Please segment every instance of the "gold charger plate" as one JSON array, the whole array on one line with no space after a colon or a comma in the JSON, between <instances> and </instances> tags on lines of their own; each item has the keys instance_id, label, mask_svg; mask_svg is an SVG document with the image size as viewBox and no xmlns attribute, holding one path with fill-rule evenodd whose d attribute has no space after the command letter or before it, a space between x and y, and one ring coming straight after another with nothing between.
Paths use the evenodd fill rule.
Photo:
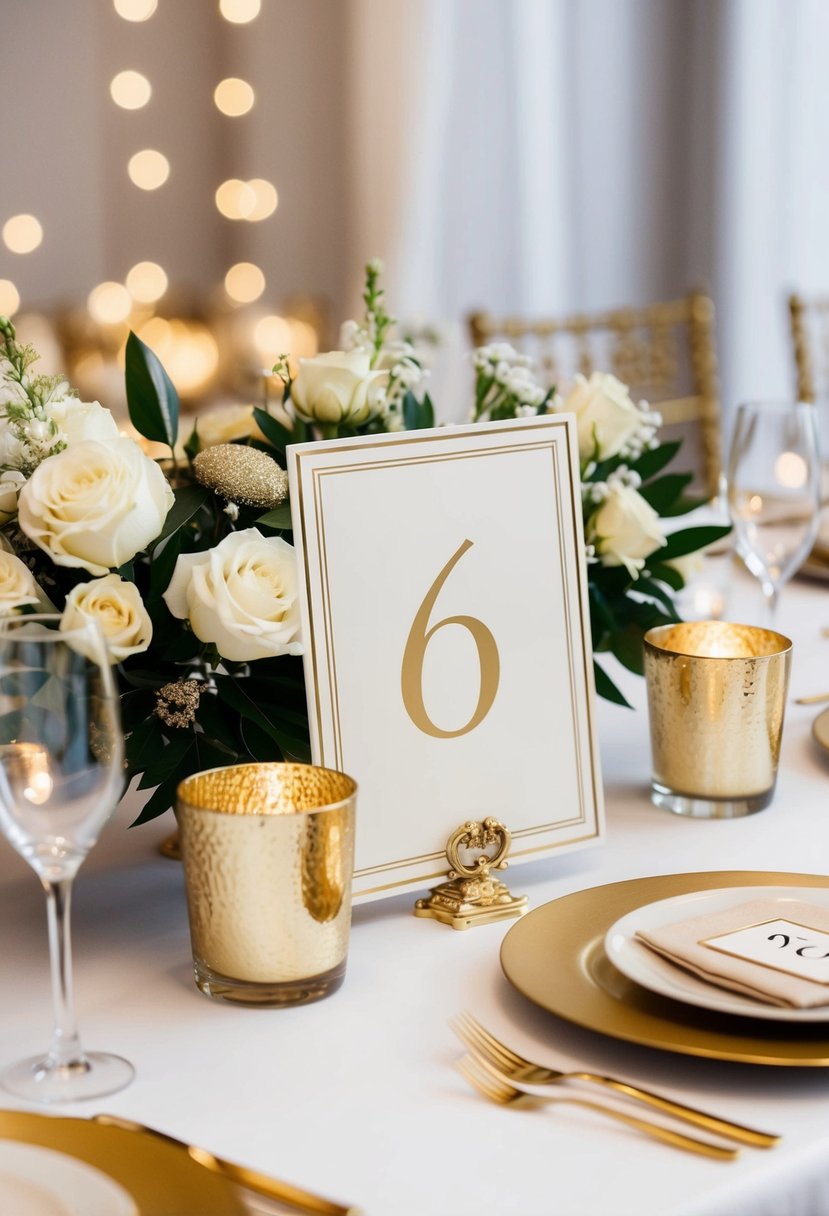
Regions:
<instances>
[{"instance_id":1,"label":"gold charger plate","mask_svg":"<svg viewBox=\"0 0 829 1216\"><path fill-rule=\"evenodd\" d=\"M711 1012L656 995L623 976L607 959L603 945L606 932L620 917L651 902L701 890L746 886L829 886L827 877L777 872L723 871L649 877L604 885L565 896L531 911L508 931L501 946L501 964L506 977L517 990L540 1007L578 1025L613 1037L664 1050L724 1060L767 1065L829 1067L829 1012L826 1024L788 1025Z\"/></svg>"},{"instance_id":2,"label":"gold charger plate","mask_svg":"<svg viewBox=\"0 0 829 1216\"><path fill-rule=\"evenodd\" d=\"M119 1184L131 1196L141 1216L244 1216L247 1211L232 1183L191 1159L184 1148L165 1142L150 1134L96 1123L90 1120L46 1115L15 1110L0 1110L0 1139L43 1146L93 1166Z\"/></svg>"}]
</instances>

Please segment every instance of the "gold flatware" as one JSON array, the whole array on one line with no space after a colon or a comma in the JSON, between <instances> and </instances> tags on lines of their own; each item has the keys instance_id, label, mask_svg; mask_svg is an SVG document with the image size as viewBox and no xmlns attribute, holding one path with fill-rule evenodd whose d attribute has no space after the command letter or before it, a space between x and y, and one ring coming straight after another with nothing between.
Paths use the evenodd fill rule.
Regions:
<instances>
[{"instance_id":1,"label":"gold flatware","mask_svg":"<svg viewBox=\"0 0 829 1216\"><path fill-rule=\"evenodd\" d=\"M571 1080L594 1083L648 1105L674 1117L714 1133L753 1147L770 1148L779 1142L780 1136L747 1127L675 1101L656 1093L619 1079L586 1071L562 1071L534 1063L508 1047L488 1031L467 1011L450 1024L462 1041L477 1057L481 1057L509 1082L542 1085L555 1085Z\"/></svg>"},{"instance_id":2,"label":"gold flatware","mask_svg":"<svg viewBox=\"0 0 829 1216\"><path fill-rule=\"evenodd\" d=\"M190 1145L168 1134L129 1119L107 1114L97 1114L92 1117L93 1122L104 1125L147 1134L184 1149L191 1159L235 1184L279 1202L307 1216L360 1216L358 1208L332 1201L281 1180L275 1179L250 1168L225 1160L202 1148Z\"/></svg>"},{"instance_id":3,"label":"gold flatware","mask_svg":"<svg viewBox=\"0 0 829 1216\"><path fill-rule=\"evenodd\" d=\"M738 1149L724 1147L688 1136L658 1124L647 1121L594 1101L569 1095L539 1094L520 1086L508 1082L479 1057L465 1056L456 1066L468 1082L485 1097L496 1104L530 1108L535 1105L560 1104L576 1105L599 1113L633 1128L673 1147L725 1161L732 1161L740 1154Z\"/></svg>"},{"instance_id":4,"label":"gold flatware","mask_svg":"<svg viewBox=\"0 0 829 1216\"><path fill-rule=\"evenodd\" d=\"M809 705L818 704L829 701L829 693L824 693L799 697L794 699L794 704L805 705Z\"/></svg>"}]
</instances>

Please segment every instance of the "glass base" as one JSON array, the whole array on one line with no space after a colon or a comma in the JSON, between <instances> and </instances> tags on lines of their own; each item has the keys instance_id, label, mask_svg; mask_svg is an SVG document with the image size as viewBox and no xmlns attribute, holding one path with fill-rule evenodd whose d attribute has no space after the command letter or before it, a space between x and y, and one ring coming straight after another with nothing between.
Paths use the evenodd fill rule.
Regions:
<instances>
[{"instance_id":1,"label":"glass base","mask_svg":"<svg viewBox=\"0 0 829 1216\"><path fill-rule=\"evenodd\" d=\"M651 800L656 806L681 816L714 819L726 819L744 817L764 809L772 802L774 787L762 793L739 798L710 798L681 794L654 780L651 784Z\"/></svg>"},{"instance_id":2,"label":"glass base","mask_svg":"<svg viewBox=\"0 0 829 1216\"><path fill-rule=\"evenodd\" d=\"M196 985L206 996L239 1004L264 1007L275 1007L307 1004L324 998L334 993L343 983L346 967L346 960L321 975L288 981L257 982L236 980L216 973L198 960L194 960L194 974Z\"/></svg>"},{"instance_id":3,"label":"glass base","mask_svg":"<svg viewBox=\"0 0 829 1216\"><path fill-rule=\"evenodd\" d=\"M0 1076L0 1086L12 1094L33 1102L47 1103L70 1102L102 1097L116 1092L127 1086L134 1079L135 1069L127 1060L112 1054L91 1052L84 1055L77 1062L57 1066L44 1057L31 1057L7 1068Z\"/></svg>"}]
</instances>

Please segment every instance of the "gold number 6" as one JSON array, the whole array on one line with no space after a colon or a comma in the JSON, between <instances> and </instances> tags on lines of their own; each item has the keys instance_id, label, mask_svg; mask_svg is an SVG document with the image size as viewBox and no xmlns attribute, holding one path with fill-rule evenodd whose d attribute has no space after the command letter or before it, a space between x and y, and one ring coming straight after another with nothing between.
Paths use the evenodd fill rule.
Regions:
<instances>
[{"instance_id":1,"label":"gold number 6","mask_svg":"<svg viewBox=\"0 0 829 1216\"><path fill-rule=\"evenodd\" d=\"M455 738L470 733L484 720L491 708L498 690L500 675L500 662L496 642L489 628L477 618L465 615L446 617L429 628L429 618L441 589L456 565L474 543L466 538L440 572L429 589L414 618L404 651L401 673L401 687L403 703L410 718L417 728L426 734L436 738ZM480 668L480 685L477 706L472 716L466 724L456 730L445 730L437 726L429 716L424 703L422 681L425 653L430 640L439 629L455 624L468 630L476 645Z\"/></svg>"}]
</instances>

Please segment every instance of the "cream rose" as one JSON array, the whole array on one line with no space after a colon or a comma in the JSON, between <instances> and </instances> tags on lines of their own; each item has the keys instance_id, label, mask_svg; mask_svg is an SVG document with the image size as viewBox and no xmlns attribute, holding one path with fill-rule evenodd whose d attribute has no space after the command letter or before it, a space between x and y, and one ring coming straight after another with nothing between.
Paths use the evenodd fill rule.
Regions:
<instances>
[{"instance_id":1,"label":"cream rose","mask_svg":"<svg viewBox=\"0 0 829 1216\"><path fill-rule=\"evenodd\" d=\"M25 476L17 470L5 470L0 476L0 526L10 521L17 512L18 500L18 495L26 480Z\"/></svg>"},{"instance_id":2,"label":"cream rose","mask_svg":"<svg viewBox=\"0 0 829 1216\"><path fill-rule=\"evenodd\" d=\"M118 438L106 443L89 440L76 443L41 463L20 492L18 522L24 533L49 555L57 565L82 568L95 575L106 575L111 568L123 565L159 535L175 496L157 464L143 454L140 448L128 438Z\"/></svg>"},{"instance_id":3,"label":"cream rose","mask_svg":"<svg viewBox=\"0 0 829 1216\"><path fill-rule=\"evenodd\" d=\"M389 379L386 371L371 371L369 350L358 348L351 351L334 351L299 361L299 371L291 387L291 399L298 415L307 421L328 425L346 422L358 425L368 420L373 411L378 389Z\"/></svg>"},{"instance_id":4,"label":"cream rose","mask_svg":"<svg viewBox=\"0 0 829 1216\"><path fill-rule=\"evenodd\" d=\"M556 403L556 412L573 412L576 416L581 462L607 459L618 454L627 442L639 431L643 421L641 412L630 398L628 387L611 374L593 371L588 381L582 374L577 376L573 387L568 394Z\"/></svg>"},{"instance_id":5,"label":"cream rose","mask_svg":"<svg viewBox=\"0 0 829 1216\"><path fill-rule=\"evenodd\" d=\"M119 433L117 425L109 409L104 408L99 402L83 402L73 397L65 397L48 403L48 412L68 445L89 440L107 441L118 438Z\"/></svg>"},{"instance_id":6,"label":"cream rose","mask_svg":"<svg viewBox=\"0 0 829 1216\"><path fill-rule=\"evenodd\" d=\"M586 540L595 546L595 550L604 566L624 566L634 579L644 566L646 558L666 543L657 513L636 490L629 486L617 483L608 485L608 495L588 521Z\"/></svg>"},{"instance_id":7,"label":"cream rose","mask_svg":"<svg viewBox=\"0 0 829 1216\"><path fill-rule=\"evenodd\" d=\"M214 644L223 658L233 661L247 661L287 654L302 654L296 561L293 547L280 538L263 536L256 528L230 533L214 549L180 556L164 598L171 613L177 618L188 619L195 634L202 641Z\"/></svg>"},{"instance_id":8,"label":"cream rose","mask_svg":"<svg viewBox=\"0 0 829 1216\"><path fill-rule=\"evenodd\" d=\"M75 586L67 597L59 628L64 631L80 628L90 619L97 621L108 647L111 662L115 664L130 656L147 650L152 638L152 624L136 585L113 573Z\"/></svg>"},{"instance_id":9,"label":"cream rose","mask_svg":"<svg viewBox=\"0 0 829 1216\"><path fill-rule=\"evenodd\" d=\"M0 549L0 614L6 614L26 605L41 605L43 601L39 588L30 570L18 557L4 549Z\"/></svg>"}]
</instances>

